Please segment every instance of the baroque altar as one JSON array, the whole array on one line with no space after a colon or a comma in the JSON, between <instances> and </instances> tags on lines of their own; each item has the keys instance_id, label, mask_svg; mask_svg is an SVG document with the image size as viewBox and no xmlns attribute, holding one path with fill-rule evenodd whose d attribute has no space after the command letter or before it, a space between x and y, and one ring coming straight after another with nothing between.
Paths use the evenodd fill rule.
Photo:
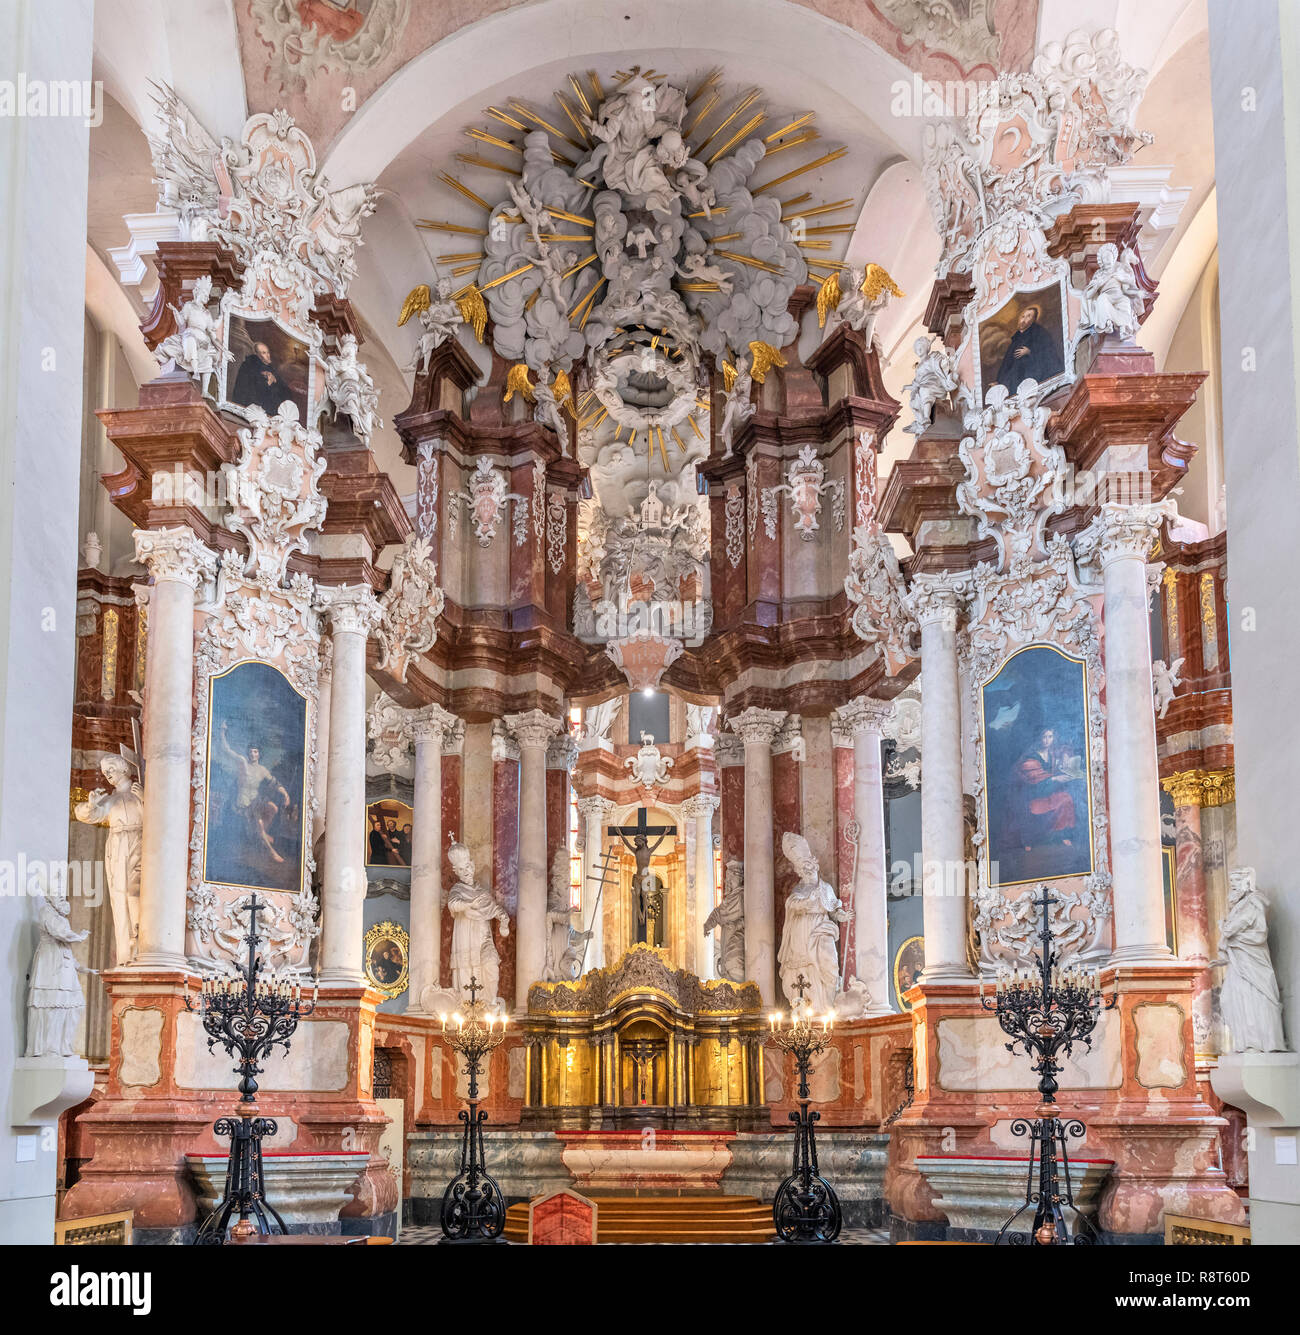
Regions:
<instances>
[{"instance_id":1,"label":"baroque altar","mask_svg":"<svg viewBox=\"0 0 1300 1335\"><path fill-rule=\"evenodd\" d=\"M542 1127L606 1130L630 1127L714 1130L753 1130L771 1120L764 1103L763 1040L766 1022L756 984L700 979L688 971L672 967L665 950L637 942L612 967L593 969L574 982L534 983L524 1023L526 1055L524 1123Z\"/></svg>"}]
</instances>

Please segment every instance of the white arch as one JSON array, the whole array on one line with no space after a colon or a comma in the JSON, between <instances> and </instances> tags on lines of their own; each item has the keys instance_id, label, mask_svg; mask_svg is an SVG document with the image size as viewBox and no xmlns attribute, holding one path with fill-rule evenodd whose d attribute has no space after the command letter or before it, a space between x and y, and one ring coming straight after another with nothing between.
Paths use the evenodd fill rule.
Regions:
<instances>
[{"instance_id":1,"label":"white arch","mask_svg":"<svg viewBox=\"0 0 1300 1335\"><path fill-rule=\"evenodd\" d=\"M94 24L94 75L146 131L153 132L154 115L149 81L170 83L213 136L236 135L247 117L247 101L233 0L187 0L181 5L168 0L96 0Z\"/></svg>"},{"instance_id":2,"label":"white arch","mask_svg":"<svg viewBox=\"0 0 1300 1335\"><path fill-rule=\"evenodd\" d=\"M635 24L624 21L623 7L596 0L544 0L509 9L463 28L409 61L366 101L326 151L322 170L335 182L373 180L423 131L489 84L495 85L546 64L568 62L575 70L610 54L675 49L690 53L703 66L735 57L772 59L777 52L785 67L802 73L859 111L899 153L919 160L922 120L890 115L891 83L912 78L908 70L867 38L808 9L777 0L661 0L652 8L638 8Z\"/></svg>"}]
</instances>

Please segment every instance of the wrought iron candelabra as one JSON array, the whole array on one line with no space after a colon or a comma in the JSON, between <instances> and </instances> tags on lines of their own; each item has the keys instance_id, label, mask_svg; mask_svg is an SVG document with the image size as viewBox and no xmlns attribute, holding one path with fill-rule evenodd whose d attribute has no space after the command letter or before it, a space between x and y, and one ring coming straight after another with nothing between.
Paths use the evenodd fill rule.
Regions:
<instances>
[{"instance_id":1,"label":"wrought iron candelabra","mask_svg":"<svg viewBox=\"0 0 1300 1335\"><path fill-rule=\"evenodd\" d=\"M810 1108L809 1079L812 1059L829 1045L833 1013L820 1018L813 1016L811 1004L805 997L808 983L801 973L794 984L797 995L788 1024L778 1012L770 1016L771 1041L794 1056L798 1081L799 1110L788 1115L796 1127L792 1172L779 1186L773 1202L773 1219L779 1240L790 1243L835 1243L843 1226L840 1203L832 1186L820 1175L814 1129L820 1114Z\"/></svg>"},{"instance_id":2,"label":"wrought iron candelabra","mask_svg":"<svg viewBox=\"0 0 1300 1335\"><path fill-rule=\"evenodd\" d=\"M1038 958L1034 967L1000 973L992 1002L980 989L983 1009L995 1012L1002 1030L1012 1039L1006 1049L1014 1054L1019 1046L1033 1061L1041 1101L1034 1118L1015 1118L1011 1124L1012 1135L1031 1140L1025 1201L1001 1227L995 1242L1024 1245L1093 1245L1098 1239L1092 1225L1074 1204L1066 1141L1083 1139L1086 1126L1078 1119L1061 1117L1056 1100L1061 1057L1069 1056L1076 1041L1088 1048L1101 1010L1115 1007L1116 995L1103 1001L1096 973L1074 963L1061 967L1054 945L1049 913L1056 900L1043 885L1035 905L1041 909ZM1012 1231L1011 1225L1031 1207L1035 1210L1030 1231ZM1071 1235L1064 1210L1069 1209L1077 1222Z\"/></svg>"},{"instance_id":3,"label":"wrought iron candelabra","mask_svg":"<svg viewBox=\"0 0 1300 1335\"><path fill-rule=\"evenodd\" d=\"M284 1219L264 1197L262 1138L277 1133L276 1120L256 1115L257 1076L263 1070L261 1064L280 1043L287 1052L299 1022L315 1010L317 991L305 1002L300 980L263 975L256 915L267 907L254 894L245 905L249 920L246 964L230 973L203 977L198 1008L211 1052L219 1042L228 1055L237 1057L240 1100L235 1116L221 1117L213 1124L216 1136L231 1138L223 1197L201 1225L195 1243L217 1245L224 1243L231 1215L238 1213L238 1220L231 1228L231 1238L245 1238L253 1233L288 1232ZM195 1010L186 982L186 1010Z\"/></svg>"},{"instance_id":4,"label":"wrought iron candelabra","mask_svg":"<svg viewBox=\"0 0 1300 1335\"><path fill-rule=\"evenodd\" d=\"M483 1058L503 1042L506 1035L506 1015L488 1012L485 1003L476 999L481 986L472 975L466 990L470 998L465 1014L441 1015L443 1032L452 1048L465 1058L464 1072L468 1078L468 1110L462 1109L457 1116L464 1125L459 1171L445 1189L440 1216L443 1243L488 1243L498 1241L505 1225L505 1204L499 1186L487 1172L482 1130L488 1114L478 1108L478 1078Z\"/></svg>"}]
</instances>

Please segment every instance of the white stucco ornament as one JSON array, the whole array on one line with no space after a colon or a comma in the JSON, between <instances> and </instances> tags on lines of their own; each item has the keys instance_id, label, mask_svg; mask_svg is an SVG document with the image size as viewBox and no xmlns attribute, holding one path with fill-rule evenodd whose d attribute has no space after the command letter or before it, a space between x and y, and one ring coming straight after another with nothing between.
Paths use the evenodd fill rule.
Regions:
<instances>
[{"instance_id":1,"label":"white stucco ornament","mask_svg":"<svg viewBox=\"0 0 1300 1335\"><path fill-rule=\"evenodd\" d=\"M672 758L664 757L650 734L643 731L640 735L642 744L634 757L627 758L624 762L625 768L630 769L635 780L643 787L650 788L667 782L673 763Z\"/></svg>"}]
</instances>

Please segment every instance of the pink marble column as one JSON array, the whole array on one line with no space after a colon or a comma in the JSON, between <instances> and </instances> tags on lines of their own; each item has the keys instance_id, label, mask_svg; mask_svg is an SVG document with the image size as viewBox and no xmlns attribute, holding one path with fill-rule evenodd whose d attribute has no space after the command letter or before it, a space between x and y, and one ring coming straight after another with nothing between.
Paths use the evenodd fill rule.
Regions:
<instances>
[{"instance_id":1,"label":"pink marble column","mask_svg":"<svg viewBox=\"0 0 1300 1335\"><path fill-rule=\"evenodd\" d=\"M425 993L438 987L441 953L443 809L442 746L448 731L456 727L456 718L433 703L420 710L412 720L411 733L415 748L414 800L410 900L409 987L407 1013L426 1013L424 1006Z\"/></svg>"},{"instance_id":2,"label":"pink marble column","mask_svg":"<svg viewBox=\"0 0 1300 1335\"><path fill-rule=\"evenodd\" d=\"M776 975L775 888L772 761L771 742L786 716L785 712L752 707L731 718L728 725L743 739L745 752L744 779L744 882L746 975L758 985L765 1007L774 1005L777 994Z\"/></svg>"},{"instance_id":3,"label":"pink marble column","mask_svg":"<svg viewBox=\"0 0 1300 1335\"><path fill-rule=\"evenodd\" d=\"M518 873L518 896L515 999L516 1012L526 1011L530 985L543 979L545 965L547 893L547 860L546 751L552 739L563 730L563 723L538 708L505 717L503 721L520 747Z\"/></svg>"},{"instance_id":4,"label":"pink marble column","mask_svg":"<svg viewBox=\"0 0 1300 1335\"><path fill-rule=\"evenodd\" d=\"M463 760L460 754L447 754L442 757L442 830L444 834L440 850L442 886L454 885L455 878L449 861L450 833L463 831L462 797L463 781ZM449 987L451 981L449 967L453 921L451 915L443 909L439 916L440 946L438 987ZM504 989L505 970L503 966L501 974ZM513 941L513 936L505 939Z\"/></svg>"},{"instance_id":5,"label":"pink marble column","mask_svg":"<svg viewBox=\"0 0 1300 1335\"><path fill-rule=\"evenodd\" d=\"M1163 780L1163 787L1172 795L1175 806L1175 868L1174 895L1177 954L1180 959L1197 965L1201 971L1194 980L1192 1007L1194 1050L1198 1056L1206 1056L1216 1049L1213 1018L1212 977L1208 968L1210 957L1210 931L1206 874L1202 849L1201 804L1203 790L1199 771L1191 771Z\"/></svg>"},{"instance_id":6,"label":"pink marble column","mask_svg":"<svg viewBox=\"0 0 1300 1335\"><path fill-rule=\"evenodd\" d=\"M890 1014L888 985L887 870L885 864L884 796L881 757L882 729L891 711L890 704L863 696L836 710L837 725L851 735L854 742L854 819L857 830L856 864L853 888L854 972L869 991L865 1014Z\"/></svg>"}]
</instances>

